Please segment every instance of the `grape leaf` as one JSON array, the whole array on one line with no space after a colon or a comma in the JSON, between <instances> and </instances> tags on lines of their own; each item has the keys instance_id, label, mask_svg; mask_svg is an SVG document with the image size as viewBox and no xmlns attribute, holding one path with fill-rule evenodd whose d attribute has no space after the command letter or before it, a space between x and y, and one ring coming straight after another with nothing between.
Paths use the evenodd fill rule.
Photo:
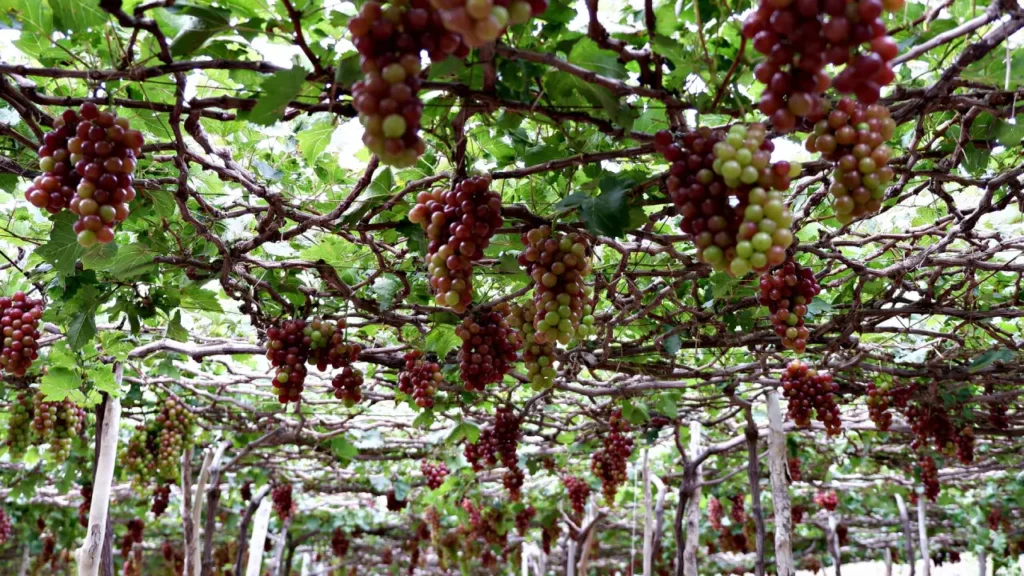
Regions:
<instances>
[{"instance_id":1,"label":"grape leaf","mask_svg":"<svg viewBox=\"0 0 1024 576\"><path fill-rule=\"evenodd\" d=\"M120 278L126 278L147 272L154 268L153 260L156 254L143 244L136 243L125 246L119 248L117 253L110 265L109 270L110 274Z\"/></svg>"},{"instance_id":2,"label":"grape leaf","mask_svg":"<svg viewBox=\"0 0 1024 576\"><path fill-rule=\"evenodd\" d=\"M112 396L119 396L120 391L115 382L112 365L104 364L87 370L87 381L90 382L95 389L106 393Z\"/></svg>"},{"instance_id":3,"label":"grape leaf","mask_svg":"<svg viewBox=\"0 0 1024 576\"><path fill-rule=\"evenodd\" d=\"M264 81L261 86L262 94L257 103L248 116L248 120L253 123L266 126L272 125L281 118L288 103L300 93L307 74L306 70L300 67L294 67L287 70L278 71Z\"/></svg>"},{"instance_id":4,"label":"grape leaf","mask_svg":"<svg viewBox=\"0 0 1024 576\"><path fill-rule=\"evenodd\" d=\"M92 307L76 314L68 325L67 336L68 345L73 349L77 350L83 348L96 334L95 314L96 308Z\"/></svg>"},{"instance_id":5,"label":"grape leaf","mask_svg":"<svg viewBox=\"0 0 1024 576\"><path fill-rule=\"evenodd\" d=\"M77 219L77 216L69 211L64 211L50 218L53 224L50 235L50 240L42 246L36 249L35 253L54 266L55 271L61 275L66 276L74 273L76 264L83 252L83 248L78 244L76 235L72 227Z\"/></svg>"},{"instance_id":6,"label":"grape leaf","mask_svg":"<svg viewBox=\"0 0 1024 576\"><path fill-rule=\"evenodd\" d=\"M183 326L181 322L181 315L180 310L176 310L171 318L166 330L166 336L171 339L181 342L187 342L189 339L189 333Z\"/></svg>"},{"instance_id":7,"label":"grape leaf","mask_svg":"<svg viewBox=\"0 0 1024 576\"><path fill-rule=\"evenodd\" d=\"M462 340L454 333L454 329L450 326L444 325L438 325L433 327L426 337L426 351L435 353L442 364L450 351L456 348Z\"/></svg>"},{"instance_id":8,"label":"grape leaf","mask_svg":"<svg viewBox=\"0 0 1024 576\"><path fill-rule=\"evenodd\" d=\"M321 118L297 134L298 146L303 155L309 163L314 163L324 151L330 142L335 129L334 124L326 118Z\"/></svg>"},{"instance_id":9,"label":"grape leaf","mask_svg":"<svg viewBox=\"0 0 1024 576\"><path fill-rule=\"evenodd\" d=\"M78 373L68 368L62 367L52 367L42 378L40 384L40 390L44 395L44 400L57 402L62 401L69 397L73 391L78 391L83 383Z\"/></svg>"},{"instance_id":10,"label":"grape leaf","mask_svg":"<svg viewBox=\"0 0 1024 576\"><path fill-rule=\"evenodd\" d=\"M185 56L196 51L211 38L217 34L231 29L230 18L231 14L229 11L211 7L192 4L175 4L166 10L179 14L185 15L184 24L171 42L170 51L173 56Z\"/></svg>"}]
</instances>

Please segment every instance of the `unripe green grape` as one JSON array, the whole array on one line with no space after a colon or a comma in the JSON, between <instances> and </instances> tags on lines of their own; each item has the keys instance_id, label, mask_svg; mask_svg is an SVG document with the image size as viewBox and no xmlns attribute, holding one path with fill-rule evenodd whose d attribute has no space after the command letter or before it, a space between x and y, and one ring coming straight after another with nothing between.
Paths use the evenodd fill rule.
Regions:
<instances>
[{"instance_id":1,"label":"unripe green grape","mask_svg":"<svg viewBox=\"0 0 1024 576\"><path fill-rule=\"evenodd\" d=\"M731 273L736 277L742 277L751 271L751 264L746 258L737 257L732 260L729 266Z\"/></svg>"}]
</instances>

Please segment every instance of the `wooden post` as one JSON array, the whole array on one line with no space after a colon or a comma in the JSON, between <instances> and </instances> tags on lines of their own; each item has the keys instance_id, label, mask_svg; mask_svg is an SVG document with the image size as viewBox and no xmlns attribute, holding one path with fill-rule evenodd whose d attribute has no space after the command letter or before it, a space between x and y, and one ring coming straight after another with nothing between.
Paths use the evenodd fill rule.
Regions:
<instances>
[{"instance_id":1,"label":"wooden post","mask_svg":"<svg viewBox=\"0 0 1024 576\"><path fill-rule=\"evenodd\" d=\"M644 517L643 551L643 576L652 576L653 556L654 516L654 510L652 504L652 498L648 450L645 450L643 460L643 480L644 508L645 512Z\"/></svg>"},{"instance_id":2,"label":"wooden post","mask_svg":"<svg viewBox=\"0 0 1024 576\"><path fill-rule=\"evenodd\" d=\"M747 424L744 431L748 452L748 480L752 502L752 513L755 523L755 572L756 576L765 576L765 545L766 533L763 512L761 504L760 479L760 468L758 450L758 440L759 434L758 429L753 419L750 404L745 404L744 409Z\"/></svg>"},{"instance_id":3,"label":"wooden post","mask_svg":"<svg viewBox=\"0 0 1024 576\"><path fill-rule=\"evenodd\" d=\"M986 550L983 548L977 550L978 574L980 576L987 576L987 563Z\"/></svg>"},{"instance_id":4,"label":"wooden post","mask_svg":"<svg viewBox=\"0 0 1024 576\"><path fill-rule=\"evenodd\" d=\"M906 561L909 566L910 570L909 576L915 576L915 565L913 543L911 528L908 511L904 501L900 494L896 493L895 498L897 504L903 529L904 537Z\"/></svg>"},{"instance_id":5,"label":"wooden post","mask_svg":"<svg viewBox=\"0 0 1024 576\"><path fill-rule=\"evenodd\" d=\"M928 546L927 524L926 513L926 497L922 493L918 498L918 520L920 548L923 565L922 572L923 576L930 576L930 556Z\"/></svg>"},{"instance_id":6,"label":"wooden post","mask_svg":"<svg viewBox=\"0 0 1024 576\"><path fill-rule=\"evenodd\" d=\"M270 485L265 485L256 493L252 497L240 523L235 568L234 574L241 576L243 574L242 568L248 541L247 538L249 526L258 508L270 490ZM262 541L259 548L262 553Z\"/></svg>"},{"instance_id":7,"label":"wooden post","mask_svg":"<svg viewBox=\"0 0 1024 576\"><path fill-rule=\"evenodd\" d=\"M696 466L693 471L694 485L688 499L686 517L686 534L684 556L684 576L698 576L697 563L697 553L699 545L699 527L701 492L701 466ZM689 456L691 462L695 461L700 457L702 425L699 421L693 420L690 425L690 433Z\"/></svg>"},{"instance_id":8,"label":"wooden post","mask_svg":"<svg viewBox=\"0 0 1024 576\"><path fill-rule=\"evenodd\" d=\"M98 431L99 453L96 463L93 484L93 494L89 517L89 524L85 540L81 548L76 551L76 557L79 565L78 576L98 576L101 562L102 549L110 548L112 542L107 534L109 506L113 476L116 462L121 406L118 398L108 396L105 401L102 425ZM119 362L115 367L115 385L120 385L123 373L123 367Z\"/></svg>"},{"instance_id":9,"label":"wooden post","mask_svg":"<svg viewBox=\"0 0 1024 576\"><path fill-rule=\"evenodd\" d=\"M769 426L768 443L769 447L768 456L769 469L772 486L772 494L775 522L775 550L776 568L778 576L795 576L795 571L791 544L792 522L789 489L786 477L786 454L785 435L777 391L769 391L767 399Z\"/></svg>"},{"instance_id":10,"label":"wooden post","mask_svg":"<svg viewBox=\"0 0 1024 576\"><path fill-rule=\"evenodd\" d=\"M833 510L828 512L828 522L827 545L832 557L834 565L834 572L835 576L841 576L841 559L840 548L837 533L838 520Z\"/></svg>"},{"instance_id":11,"label":"wooden post","mask_svg":"<svg viewBox=\"0 0 1024 576\"><path fill-rule=\"evenodd\" d=\"M272 503L270 499L263 498L258 507L254 516L252 534L250 539L249 548L250 552L246 569L245 576L260 576L264 545L266 539L272 508Z\"/></svg>"},{"instance_id":12,"label":"wooden post","mask_svg":"<svg viewBox=\"0 0 1024 576\"><path fill-rule=\"evenodd\" d=\"M290 516L283 521L273 552L271 570L272 576L282 576L285 557L285 553L288 537L288 533L293 516Z\"/></svg>"},{"instance_id":13,"label":"wooden post","mask_svg":"<svg viewBox=\"0 0 1024 576\"><path fill-rule=\"evenodd\" d=\"M892 567L893 569L892 554L890 548L887 547L883 549L883 559L885 567L885 576L892 576Z\"/></svg>"}]
</instances>

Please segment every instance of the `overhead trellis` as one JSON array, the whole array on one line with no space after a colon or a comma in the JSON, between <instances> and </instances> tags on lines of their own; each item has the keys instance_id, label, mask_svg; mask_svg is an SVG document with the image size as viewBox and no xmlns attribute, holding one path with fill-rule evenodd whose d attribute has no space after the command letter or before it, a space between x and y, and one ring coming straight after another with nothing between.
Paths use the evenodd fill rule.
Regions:
<instances>
[{"instance_id":1,"label":"overhead trellis","mask_svg":"<svg viewBox=\"0 0 1024 576\"><path fill-rule=\"evenodd\" d=\"M882 18L900 50L880 102L893 119L891 177L877 211L842 225L834 202L837 162L803 147L814 121L801 121L791 134L768 127L772 159L800 167L784 196L796 240L787 253L822 289L805 305L806 351L788 350L761 295L760 275L715 271L687 229L663 138L678 142L700 127L723 129L763 121L756 43L742 35L751 2L556 2L503 32L497 42L422 57L422 73L391 72L418 86L424 151L406 168L390 148L375 156L359 142L364 72L349 28L363 4L237 0L213 3L1 1L0 112L1 276L8 296L19 290L43 301L38 358L24 378L4 373L6 456L0 456L4 517L13 519L13 535L0 548L0 565L42 574L73 569L93 514L114 527L98 550L98 573L245 574L261 533L270 535L262 563L276 573L493 573L496 565L545 574L777 572L788 549L800 568L863 559L947 558L963 551L1004 563L1021 552L1021 318L1024 92L1020 86L1024 9L1017 1L909 3ZM72 108L84 118L91 105L113 110L142 135L127 218L113 226L115 242L82 247L71 209L49 216L24 198L48 174L39 150ZM434 232L408 218L414 210L475 177L500 197L500 227L472 261L470 311L439 301L431 278ZM536 228L573 240L551 251L578 260L589 328L540 354L529 302L538 291L525 244L544 247ZM524 351L482 392L465 383L462 320L505 307ZM299 403L282 404L282 365L266 348L287 320L315 321L353 358L309 365ZM795 358L832 377L838 413L842 431L820 421L799 427L782 375ZM17 438L22 415L50 401L91 412L67 457L46 427ZM112 487L85 499L103 469L101 426L118 402L121 422ZM790 418L769 427L776 390ZM150 501L169 488L171 507L157 516ZM501 435L512 420L522 435L509 447ZM778 529L788 513L793 533Z\"/></svg>"}]
</instances>

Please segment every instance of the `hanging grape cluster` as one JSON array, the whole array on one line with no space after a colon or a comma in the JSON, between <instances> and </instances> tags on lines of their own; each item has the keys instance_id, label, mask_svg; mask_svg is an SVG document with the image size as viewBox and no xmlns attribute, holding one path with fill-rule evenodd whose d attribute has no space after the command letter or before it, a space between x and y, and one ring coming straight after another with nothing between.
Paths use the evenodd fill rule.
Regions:
<instances>
[{"instance_id":1,"label":"hanging grape cluster","mask_svg":"<svg viewBox=\"0 0 1024 576\"><path fill-rule=\"evenodd\" d=\"M434 464L424 459L421 463L421 472L426 480L427 485L431 490L435 490L441 486L444 482L449 473L447 466L442 462Z\"/></svg>"},{"instance_id":2,"label":"hanging grape cluster","mask_svg":"<svg viewBox=\"0 0 1024 576\"><path fill-rule=\"evenodd\" d=\"M567 490L571 506L574 512L577 516L582 516L588 498L589 498L591 491L589 484L584 480L577 476L566 475L562 479L563 484Z\"/></svg>"},{"instance_id":3,"label":"hanging grape cluster","mask_svg":"<svg viewBox=\"0 0 1024 576\"><path fill-rule=\"evenodd\" d=\"M513 305L509 319L510 326L517 330L523 341L523 361L527 370L527 376L534 390L541 390L550 388L557 373L555 366L556 343L546 340L539 342L535 340L536 331L534 327L534 323L538 315L536 306L533 301L528 301L522 304Z\"/></svg>"},{"instance_id":4,"label":"hanging grape cluster","mask_svg":"<svg viewBox=\"0 0 1024 576\"><path fill-rule=\"evenodd\" d=\"M790 478L792 482L798 482L802 480L801 462L799 458L789 458L787 461L788 471L789 469Z\"/></svg>"},{"instance_id":5,"label":"hanging grape cluster","mask_svg":"<svg viewBox=\"0 0 1024 576\"><path fill-rule=\"evenodd\" d=\"M919 396L918 401L912 404L907 404L903 411L910 425L915 437L910 446L916 450L924 447L930 442L937 451L951 453L955 447L961 459L968 458L973 459L973 429L967 428L959 428L953 423L948 409L942 402L941 398L929 398ZM965 429L970 431L965 438Z\"/></svg>"},{"instance_id":6,"label":"hanging grape cluster","mask_svg":"<svg viewBox=\"0 0 1024 576\"><path fill-rule=\"evenodd\" d=\"M160 413L147 425L140 424L131 438L123 454L124 467L140 487L151 482L176 482L180 475L180 464L181 454L194 443L194 416L180 399L173 396L169 396L160 403Z\"/></svg>"},{"instance_id":7,"label":"hanging grape cluster","mask_svg":"<svg viewBox=\"0 0 1024 576\"><path fill-rule=\"evenodd\" d=\"M10 538L12 531L12 523L8 515L4 509L0 506L0 545L5 544Z\"/></svg>"},{"instance_id":8,"label":"hanging grape cluster","mask_svg":"<svg viewBox=\"0 0 1024 576\"><path fill-rule=\"evenodd\" d=\"M806 510L805 506L801 505L793 505L791 508L791 515L792 523L795 525L802 523Z\"/></svg>"},{"instance_id":9,"label":"hanging grape cluster","mask_svg":"<svg viewBox=\"0 0 1024 576\"><path fill-rule=\"evenodd\" d=\"M630 426L622 417L621 410L617 409L612 412L609 421L610 432L602 439L603 448L592 455L591 467L592 471L600 480L602 484L602 492L608 505L614 505L614 499L619 487L627 480L627 461L633 451L633 439L627 435L630 430Z\"/></svg>"},{"instance_id":10,"label":"hanging grape cluster","mask_svg":"<svg viewBox=\"0 0 1024 576\"><path fill-rule=\"evenodd\" d=\"M83 527L88 527L89 517L91 508L93 488L91 484L85 484L80 489L80 495L82 496L83 500L78 507L78 518L79 524Z\"/></svg>"},{"instance_id":11,"label":"hanging grape cluster","mask_svg":"<svg viewBox=\"0 0 1024 576\"><path fill-rule=\"evenodd\" d=\"M438 10L445 28L460 35L464 43L470 47L477 48L495 41L511 25L522 24L547 10L548 0L431 0L431 4Z\"/></svg>"},{"instance_id":12,"label":"hanging grape cluster","mask_svg":"<svg viewBox=\"0 0 1024 576\"><path fill-rule=\"evenodd\" d=\"M781 378L784 395L789 401L787 415L792 420L800 427L810 427L813 409L817 420L823 423L829 436L834 436L840 434L841 426L839 409L834 395L838 392L838 384L834 383L831 374L813 369L800 360L793 360L787 367Z\"/></svg>"},{"instance_id":13,"label":"hanging grape cluster","mask_svg":"<svg viewBox=\"0 0 1024 576\"><path fill-rule=\"evenodd\" d=\"M1008 405L1002 401L997 401L988 403L988 421L991 426L999 430L1005 430L1009 428ZM985 382L984 387L985 395L990 396L994 394L994 385L990 382Z\"/></svg>"},{"instance_id":14,"label":"hanging grape cluster","mask_svg":"<svg viewBox=\"0 0 1024 576\"><path fill-rule=\"evenodd\" d=\"M792 131L801 117L814 123L826 113L821 95L831 86L841 93L853 93L864 105L878 102L881 89L895 78L890 62L898 53L897 43L888 35L882 16L883 10L894 11L902 8L903 0L802 0L795 2L780 2L772 0L760 0L759 7L747 17L742 32L745 37L752 40L754 48L767 58L755 67L755 78L767 86L758 105L778 131L784 133ZM828 64L844 68L832 79L824 68Z\"/></svg>"},{"instance_id":15,"label":"hanging grape cluster","mask_svg":"<svg viewBox=\"0 0 1024 576\"><path fill-rule=\"evenodd\" d=\"M399 499L394 488L391 488L386 494L386 509L393 512L400 512L406 508L408 501L405 499Z\"/></svg>"},{"instance_id":16,"label":"hanging grape cluster","mask_svg":"<svg viewBox=\"0 0 1024 576\"><path fill-rule=\"evenodd\" d=\"M835 511L838 505L838 497L834 491L821 491L816 494L814 498L815 504L829 511Z\"/></svg>"},{"instance_id":17,"label":"hanging grape cluster","mask_svg":"<svg viewBox=\"0 0 1024 576\"><path fill-rule=\"evenodd\" d=\"M771 164L769 159L775 144L766 139L767 131L761 124L748 126L734 125L728 132L704 128L684 134L679 142L670 131L662 131L655 135L655 148L672 164L665 184L682 220L679 227L693 238L699 259L719 271L728 271L735 276L743 276L752 269L762 272L785 261L786 249L793 243L792 215L781 193L789 188L791 179L800 174L800 165L783 161Z\"/></svg>"},{"instance_id":18,"label":"hanging grape cluster","mask_svg":"<svg viewBox=\"0 0 1024 576\"><path fill-rule=\"evenodd\" d=\"M745 498L744 494L735 494L730 497L731 506L730 511L730 517L735 524L743 524L746 519L744 504Z\"/></svg>"},{"instance_id":19,"label":"hanging grape cluster","mask_svg":"<svg viewBox=\"0 0 1024 576\"><path fill-rule=\"evenodd\" d=\"M322 372L329 368L340 369L348 367L359 355L361 348L358 344L348 344L345 340L345 323L313 318L308 322L298 319L286 320L278 327L272 327L267 330L266 355L276 369L273 384L280 403L296 402L300 399L307 372L306 364L315 366ZM340 390L348 390L345 385L351 386L355 382L343 381Z\"/></svg>"},{"instance_id":20,"label":"hanging grape cluster","mask_svg":"<svg viewBox=\"0 0 1024 576\"><path fill-rule=\"evenodd\" d=\"M122 572L125 576L141 576L141 566L137 564L136 555L132 554L135 544L143 544L143 535L145 524L141 519L136 518L129 521L127 525L127 531L121 542L120 552L125 561Z\"/></svg>"},{"instance_id":21,"label":"hanging grape cluster","mask_svg":"<svg viewBox=\"0 0 1024 576\"><path fill-rule=\"evenodd\" d=\"M760 280L760 303L768 307L776 335L782 339L783 346L798 353L805 351L809 334L804 322L804 318L808 311L808 307L813 298L820 293L821 289L811 269L802 266L789 258L783 265L765 273Z\"/></svg>"},{"instance_id":22,"label":"hanging grape cluster","mask_svg":"<svg viewBox=\"0 0 1024 576\"><path fill-rule=\"evenodd\" d=\"M345 532L339 527L334 529L331 541L331 548L336 558L342 558L346 556L350 546L350 542Z\"/></svg>"},{"instance_id":23,"label":"hanging grape cluster","mask_svg":"<svg viewBox=\"0 0 1024 576\"><path fill-rule=\"evenodd\" d=\"M422 352L414 350L404 354L405 370L399 374L399 390L412 398L414 403L421 408L431 408L434 404L434 396L443 379L439 365L424 358Z\"/></svg>"},{"instance_id":24,"label":"hanging grape cluster","mask_svg":"<svg viewBox=\"0 0 1024 576\"><path fill-rule=\"evenodd\" d=\"M408 220L423 227L428 239L427 260L431 287L435 294L437 305L449 307L458 314L464 313L473 300L472 275L474 262L481 259L495 232L502 224L500 195L489 190L491 179L488 174L464 179L450 191L421 192L417 197L417 203L410 211Z\"/></svg>"},{"instance_id":25,"label":"hanging grape cluster","mask_svg":"<svg viewBox=\"0 0 1024 576\"><path fill-rule=\"evenodd\" d=\"M886 382L879 385L872 383L868 383L868 395L867 402L870 420L875 423L876 427L881 431L887 431L891 425L892 421L892 415L889 409L890 405L889 400L889 392L891 384Z\"/></svg>"},{"instance_id":26,"label":"hanging grape cluster","mask_svg":"<svg viewBox=\"0 0 1024 576\"><path fill-rule=\"evenodd\" d=\"M0 355L0 369L7 374L22 377L38 356L39 340L38 324L43 312L42 300L30 298L23 292L18 291L11 297L0 297L0 326L3 332L3 346Z\"/></svg>"},{"instance_id":27,"label":"hanging grape cluster","mask_svg":"<svg viewBox=\"0 0 1024 576\"><path fill-rule=\"evenodd\" d=\"M935 502L940 492L940 487L936 462L931 456L923 455L919 458L920 478L925 490L926 497L933 502Z\"/></svg>"},{"instance_id":28,"label":"hanging grape cluster","mask_svg":"<svg viewBox=\"0 0 1024 576\"><path fill-rule=\"evenodd\" d=\"M438 13L431 8L426 0L382 2L373 1L365 3L356 17L350 20L348 25L353 43L360 55L360 65L365 77L352 87L353 104L364 128L363 143L386 164L402 167L411 167L425 150L425 144L419 135L423 106L419 96L421 81L419 77L422 67L420 53L425 50L433 61L441 60L451 54L464 55L468 52L457 35L445 32Z\"/></svg>"},{"instance_id":29,"label":"hanging grape cluster","mask_svg":"<svg viewBox=\"0 0 1024 576\"><path fill-rule=\"evenodd\" d=\"M45 396L42 392L37 392L34 398L32 427L37 443L48 443L51 452L57 462L64 462L70 455L71 445L73 440L80 437L86 420L86 412L69 399L57 402L48 402L44 400Z\"/></svg>"},{"instance_id":30,"label":"hanging grape cluster","mask_svg":"<svg viewBox=\"0 0 1024 576\"><path fill-rule=\"evenodd\" d=\"M34 418L34 396L31 392L23 390L18 392L10 408L7 426L7 432L4 443L13 459L20 459L25 453L32 442L32 428L31 424Z\"/></svg>"},{"instance_id":31,"label":"hanging grape cluster","mask_svg":"<svg viewBox=\"0 0 1024 576\"><path fill-rule=\"evenodd\" d=\"M342 371L334 376L331 383L334 390L334 396L338 399L342 400L346 407L351 407L360 402L362 398L362 392L361 388L364 381L362 371L349 365L343 367ZM358 353L356 350L352 356L353 360ZM359 349L356 345L353 350Z\"/></svg>"},{"instance_id":32,"label":"hanging grape cluster","mask_svg":"<svg viewBox=\"0 0 1024 576\"><path fill-rule=\"evenodd\" d=\"M169 504L170 486L167 484L162 484L155 488L154 490L151 507L151 511L154 515L154 517L160 517L167 509Z\"/></svg>"},{"instance_id":33,"label":"hanging grape cluster","mask_svg":"<svg viewBox=\"0 0 1024 576\"><path fill-rule=\"evenodd\" d=\"M722 529L723 507L720 500L714 496L710 496L708 502L708 514L709 522L714 531L718 531Z\"/></svg>"},{"instance_id":34,"label":"hanging grape cluster","mask_svg":"<svg viewBox=\"0 0 1024 576\"><path fill-rule=\"evenodd\" d=\"M516 529L520 536L525 536L529 529L530 525L537 513L536 509L531 505L527 505L515 515L514 521Z\"/></svg>"},{"instance_id":35,"label":"hanging grape cluster","mask_svg":"<svg viewBox=\"0 0 1024 576\"><path fill-rule=\"evenodd\" d=\"M475 471L479 472L489 466L495 466L499 461L507 469L503 476L503 484L509 492L511 501L519 501L525 477L524 472L519 468L517 451L520 434L521 420L509 406L501 406L496 410L494 426L484 429L475 443L467 443L464 449L464 455Z\"/></svg>"},{"instance_id":36,"label":"hanging grape cluster","mask_svg":"<svg viewBox=\"0 0 1024 576\"><path fill-rule=\"evenodd\" d=\"M885 143L893 137L896 125L887 108L879 104L865 105L844 97L835 108L828 112L827 117L818 121L806 141L807 151L821 153L824 158L835 163L829 191L837 220L844 224L879 211L888 185L892 182L896 172L888 165L894 151Z\"/></svg>"},{"instance_id":37,"label":"hanging grape cluster","mask_svg":"<svg viewBox=\"0 0 1024 576\"><path fill-rule=\"evenodd\" d=\"M295 512L296 506L292 496L292 488L291 484L279 484L273 487L271 493L273 508L276 514L281 521L285 521Z\"/></svg>"},{"instance_id":38,"label":"hanging grape cluster","mask_svg":"<svg viewBox=\"0 0 1024 576\"><path fill-rule=\"evenodd\" d=\"M517 357L517 352L521 345L519 336L508 323L507 317L511 312L510 305L503 303L493 309L481 310L464 319L462 324L456 328L456 334L464 341L459 353L460 375L467 391L482 392L487 384L498 383L510 370Z\"/></svg>"}]
</instances>

